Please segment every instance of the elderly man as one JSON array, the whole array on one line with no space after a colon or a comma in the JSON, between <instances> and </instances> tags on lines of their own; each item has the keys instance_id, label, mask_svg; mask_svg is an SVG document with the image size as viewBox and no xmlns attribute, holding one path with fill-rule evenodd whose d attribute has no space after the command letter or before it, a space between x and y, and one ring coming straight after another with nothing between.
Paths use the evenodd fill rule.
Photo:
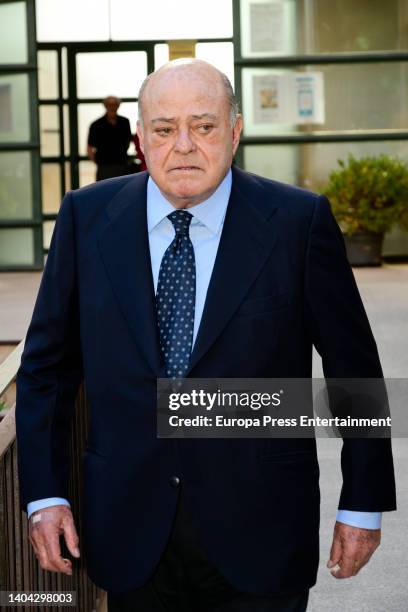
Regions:
<instances>
[{"instance_id":1,"label":"elderly man","mask_svg":"<svg viewBox=\"0 0 408 612\"><path fill-rule=\"evenodd\" d=\"M127 153L132 137L129 120L125 117L118 115L118 110L121 103L120 99L114 96L108 96L103 100L103 104L106 110L105 114L91 124L88 137L88 157L97 164L97 168L96 181L128 174Z\"/></svg>"},{"instance_id":2,"label":"elderly man","mask_svg":"<svg viewBox=\"0 0 408 612\"><path fill-rule=\"evenodd\" d=\"M171 62L147 78L140 91L138 132L149 172L96 185L67 194L63 200L26 343L18 378L17 427L22 502L30 515L30 537L42 568L71 574L71 560L62 560L57 535L63 533L72 556L79 556L78 541L67 497L68 426L78 385L84 377L91 413L87 451L84 462L84 545L90 577L109 592L109 611L298 612L306 610L309 589L316 581L319 552L319 475L315 439L165 439L156 437L156 378L161 377L226 378L311 377L313 342L320 352L326 377L382 377L375 343L346 257L341 234L324 197L243 172L231 164L239 142L242 123L228 78L209 64L196 60ZM396 508L390 440L346 439L342 451L343 484L328 567L336 578L352 577L367 563L380 541L380 512Z\"/></svg>"}]
</instances>

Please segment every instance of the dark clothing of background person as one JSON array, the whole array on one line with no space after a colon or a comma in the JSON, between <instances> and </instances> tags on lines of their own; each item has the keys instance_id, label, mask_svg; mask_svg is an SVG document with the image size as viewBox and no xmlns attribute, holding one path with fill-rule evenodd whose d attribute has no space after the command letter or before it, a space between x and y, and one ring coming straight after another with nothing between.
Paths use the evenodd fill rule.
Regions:
<instances>
[{"instance_id":1,"label":"dark clothing of background person","mask_svg":"<svg viewBox=\"0 0 408 612\"><path fill-rule=\"evenodd\" d=\"M88 145L96 149L95 154L95 162L97 165L96 181L123 175L128 174L127 151L132 138L129 120L125 117L117 115L115 123L110 122L105 115L92 123L90 127L88 139Z\"/></svg>"},{"instance_id":2,"label":"dark clothing of background person","mask_svg":"<svg viewBox=\"0 0 408 612\"><path fill-rule=\"evenodd\" d=\"M133 140L135 146L136 156L137 159L140 160L140 164L138 166L138 171L143 171L147 170L147 168L144 155L140 147L140 144L139 139L137 133L135 133Z\"/></svg>"}]
</instances>

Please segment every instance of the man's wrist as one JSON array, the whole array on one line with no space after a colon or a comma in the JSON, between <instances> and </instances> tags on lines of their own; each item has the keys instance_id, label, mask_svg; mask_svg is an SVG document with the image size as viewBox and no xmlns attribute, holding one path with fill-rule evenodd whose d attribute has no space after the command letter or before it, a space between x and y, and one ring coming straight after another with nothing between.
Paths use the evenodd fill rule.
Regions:
<instances>
[{"instance_id":1,"label":"man's wrist","mask_svg":"<svg viewBox=\"0 0 408 612\"><path fill-rule=\"evenodd\" d=\"M352 526L360 528L371 529L381 529L382 512L368 512L352 511L340 509L337 512L336 521Z\"/></svg>"},{"instance_id":2,"label":"man's wrist","mask_svg":"<svg viewBox=\"0 0 408 612\"><path fill-rule=\"evenodd\" d=\"M27 504L27 515L29 520L31 516L34 512L45 508L56 505L65 505L70 507L70 503L65 498L55 497L50 498L46 498L34 501Z\"/></svg>"}]
</instances>

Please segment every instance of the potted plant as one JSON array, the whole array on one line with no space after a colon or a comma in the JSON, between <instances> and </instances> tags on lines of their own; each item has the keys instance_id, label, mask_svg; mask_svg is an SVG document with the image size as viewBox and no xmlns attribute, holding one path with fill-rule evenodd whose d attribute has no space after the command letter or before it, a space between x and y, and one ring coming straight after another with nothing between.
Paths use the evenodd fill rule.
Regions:
<instances>
[{"instance_id":1,"label":"potted plant","mask_svg":"<svg viewBox=\"0 0 408 612\"><path fill-rule=\"evenodd\" d=\"M332 171L324 193L330 200L333 212L344 234L348 257L351 265L382 265L382 247L384 234L397 224L406 229L408 228L408 167L402 160L385 155L356 159L351 153L346 161L338 160L340 169Z\"/></svg>"}]
</instances>

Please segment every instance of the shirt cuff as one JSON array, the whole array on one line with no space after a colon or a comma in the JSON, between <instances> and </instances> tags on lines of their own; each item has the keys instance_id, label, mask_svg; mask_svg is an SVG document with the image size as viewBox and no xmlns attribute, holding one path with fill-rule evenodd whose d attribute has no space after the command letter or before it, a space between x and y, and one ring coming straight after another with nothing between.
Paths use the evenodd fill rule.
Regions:
<instances>
[{"instance_id":1,"label":"shirt cuff","mask_svg":"<svg viewBox=\"0 0 408 612\"><path fill-rule=\"evenodd\" d=\"M362 512L358 511L338 510L336 520L345 524L356 527L368 529L381 529L382 512Z\"/></svg>"},{"instance_id":2,"label":"shirt cuff","mask_svg":"<svg viewBox=\"0 0 408 612\"><path fill-rule=\"evenodd\" d=\"M50 498L46 498L34 501L27 504L27 514L29 519L32 513L38 510L51 506L63 504L62 505L70 506L69 502L63 498L54 497Z\"/></svg>"}]
</instances>

